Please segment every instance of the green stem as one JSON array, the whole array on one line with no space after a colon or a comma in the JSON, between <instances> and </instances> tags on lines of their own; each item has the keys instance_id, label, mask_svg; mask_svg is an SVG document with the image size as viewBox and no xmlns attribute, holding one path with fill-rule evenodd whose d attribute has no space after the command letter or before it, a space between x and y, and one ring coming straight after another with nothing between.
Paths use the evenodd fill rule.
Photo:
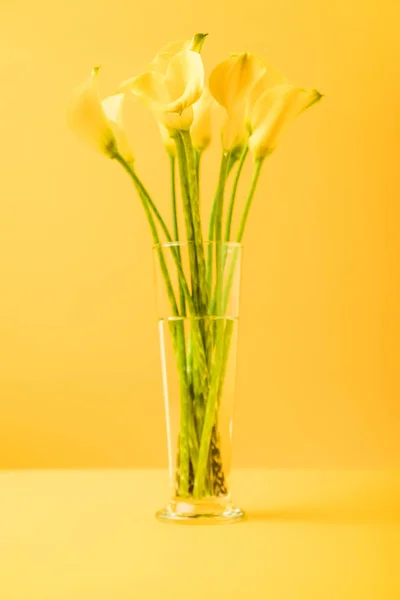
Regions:
<instances>
[{"instance_id":1,"label":"green stem","mask_svg":"<svg viewBox=\"0 0 400 600\"><path fill-rule=\"evenodd\" d=\"M233 214L236 198L239 181L242 171L248 152L247 146L243 151L240 159L234 180L232 190L227 216L227 219L225 233L225 241L229 242L230 238L232 222Z\"/></svg>"},{"instance_id":2,"label":"green stem","mask_svg":"<svg viewBox=\"0 0 400 600\"><path fill-rule=\"evenodd\" d=\"M219 194L215 212L214 237L216 243L215 247L216 265L216 287L215 291L216 295L216 314L222 316L222 283L223 277L222 246L222 225L223 217L224 199L225 183L227 174L225 169L223 176L223 183ZM227 164L229 164L230 155L228 153L227 158Z\"/></svg>"},{"instance_id":3,"label":"green stem","mask_svg":"<svg viewBox=\"0 0 400 600\"><path fill-rule=\"evenodd\" d=\"M190 458L193 457L193 449L194 447L196 465L198 461L198 443L197 436L193 437L193 429L191 425L193 418L191 407L191 399L189 386L186 371L186 359L184 347L184 331L182 321L173 321L169 320L168 323L171 333L180 381L180 424L179 447L179 454L180 464L178 496L183 497L189 497Z\"/></svg>"},{"instance_id":4,"label":"green stem","mask_svg":"<svg viewBox=\"0 0 400 600\"><path fill-rule=\"evenodd\" d=\"M195 478L193 494L195 498L201 498L203 494L207 469L211 438L216 416L216 411L218 403L220 382L220 378L223 366L224 352L223 320L219 319L217 323L217 343L215 352L214 367L212 373L202 432L198 457L197 469L195 474ZM222 331L220 326L222 324Z\"/></svg>"},{"instance_id":5,"label":"green stem","mask_svg":"<svg viewBox=\"0 0 400 600\"><path fill-rule=\"evenodd\" d=\"M179 449L180 464L179 495L184 498L189 496L190 454L195 455L195 461L197 464L197 450L198 444L197 439L192 441L193 429L190 424L193 418L191 411L190 393L186 375L186 361L185 338L182 322L178 321L177 333L173 337L181 380L181 403ZM154 244L157 250L160 262L160 267L166 284L168 296L171 302L173 314L179 317L179 311L168 270L165 260L157 230L150 208L149 196L140 180L134 171L131 165L126 162L121 155L117 154L114 157L131 177L137 190L150 226ZM176 253L172 251L172 256L178 269L179 278L182 283L190 308L194 311L193 304L180 261ZM204 356L202 364L206 364Z\"/></svg>"},{"instance_id":6,"label":"green stem","mask_svg":"<svg viewBox=\"0 0 400 600\"><path fill-rule=\"evenodd\" d=\"M136 188L150 226L153 242L157 248L160 244L160 240L156 226L150 209L151 205L149 201L149 197L131 165L124 160L122 156L116 153L114 158L124 169L131 177ZM179 309L175 297L172 284L161 248L159 248L158 251L162 273L166 282L167 292L170 299L174 315L179 316Z\"/></svg>"},{"instance_id":7,"label":"green stem","mask_svg":"<svg viewBox=\"0 0 400 600\"><path fill-rule=\"evenodd\" d=\"M188 180L190 189L190 200L195 246L198 279L199 299L199 308L203 317L207 314L208 300L208 296L206 282L206 266L204 252L203 238L201 226L201 217L200 213L197 171L196 158L189 131L181 131L181 135L185 150L187 165Z\"/></svg>"},{"instance_id":8,"label":"green stem","mask_svg":"<svg viewBox=\"0 0 400 600\"><path fill-rule=\"evenodd\" d=\"M176 192L175 162L175 157L172 155L170 155L170 174L171 188L172 210L174 240L178 242L179 240L179 231L177 211ZM181 281L179 280L180 297L180 301L181 311L182 316L186 316L185 296ZM176 247L177 253L181 263L181 253L180 248L179 246Z\"/></svg>"},{"instance_id":9,"label":"green stem","mask_svg":"<svg viewBox=\"0 0 400 600\"><path fill-rule=\"evenodd\" d=\"M250 189L246 200L244 210L240 222L236 239L237 244L242 242L242 241L245 228L247 221L248 216L253 199L263 164L264 160L265 159L261 158L256 161L253 173Z\"/></svg>"},{"instance_id":10,"label":"green stem","mask_svg":"<svg viewBox=\"0 0 400 600\"><path fill-rule=\"evenodd\" d=\"M178 272L178 276L183 288L188 308L192 317L196 316L196 308L193 302L183 269L182 265L176 253L177 252L172 252L172 257L175 263ZM158 233L148 205L148 197L141 192L145 188L141 183L141 187L137 187L138 192L150 224L152 232L154 245L157 247L160 243ZM130 165L124 161L124 160L118 153L114 158L119 162L132 178L136 187L136 181L140 181ZM171 289L173 294L172 284L167 269L168 278L167 289ZM166 266L161 247L158 248L159 256L161 250L162 262ZM175 301L175 305L177 308L176 299ZM179 315L179 311L175 314Z\"/></svg>"},{"instance_id":11,"label":"green stem","mask_svg":"<svg viewBox=\"0 0 400 600\"><path fill-rule=\"evenodd\" d=\"M176 131L174 137L176 144L179 169L181 185L184 219L188 244L188 248L191 276L192 291L194 303L197 311L199 310L199 298L200 294L198 289L197 264L196 253L194 245L189 242L195 242L195 236L191 202L191 197L189 179L187 169L186 151L180 131Z\"/></svg>"},{"instance_id":12,"label":"green stem","mask_svg":"<svg viewBox=\"0 0 400 600\"><path fill-rule=\"evenodd\" d=\"M157 250L160 262L160 267L166 284L168 296L171 302L173 313L175 316L179 316L179 311L168 270L160 243L158 232L151 212L149 200L144 188L130 164L125 161L121 155L117 154L114 157L128 173L132 179L138 193L149 223L154 243ZM183 497L189 496L189 472L190 456L189 443L190 401L187 386L182 380L181 385L181 405L179 449L180 459L180 479L179 494ZM176 353L180 366L180 373L186 372L184 341L184 333L180 324L177 335L173 337L176 348ZM175 256L174 251L171 255Z\"/></svg>"},{"instance_id":13,"label":"green stem","mask_svg":"<svg viewBox=\"0 0 400 600\"><path fill-rule=\"evenodd\" d=\"M252 203L255 193L264 160L263 158L258 160L255 164L251 183L240 222L235 242L241 244L243 237L245 228ZM238 251L238 249L235 249L230 266L225 289L223 305L225 311L229 301L230 292L233 282Z\"/></svg>"},{"instance_id":14,"label":"green stem","mask_svg":"<svg viewBox=\"0 0 400 600\"><path fill-rule=\"evenodd\" d=\"M241 174L248 152L247 146L243 151L240 160L233 184L230 202L228 210L227 219L224 238L225 242L229 242L231 232L233 213L234 208L236 199L238 186ZM211 301L211 315L215 310L216 302L216 298L215 293ZM225 247L224 252L223 262L225 267L227 251Z\"/></svg>"},{"instance_id":15,"label":"green stem","mask_svg":"<svg viewBox=\"0 0 400 600\"><path fill-rule=\"evenodd\" d=\"M172 155L170 155L170 174L171 188L172 210L173 227L174 239L175 241L179 241L179 230L177 214L176 193L175 165L175 157Z\"/></svg>"},{"instance_id":16,"label":"green stem","mask_svg":"<svg viewBox=\"0 0 400 600\"><path fill-rule=\"evenodd\" d=\"M218 207L220 203L220 198L224 191L227 175L227 170L229 162L229 154L224 151L221 160L217 190L214 197L210 217L208 231L208 238L209 242L213 242L215 239L215 223ZM207 284L209 297L211 297L213 278L213 262L212 260L213 244L209 243L207 250Z\"/></svg>"},{"instance_id":17,"label":"green stem","mask_svg":"<svg viewBox=\"0 0 400 600\"><path fill-rule=\"evenodd\" d=\"M208 466L211 440L217 412L221 376L224 358L224 321L222 317L223 268L222 257L222 224L224 192L230 158L229 154L224 153L221 165L218 187L214 204L214 226L213 237L215 241L216 269L216 288L215 292L217 300L216 314L221 317L216 321L215 334L216 343L214 361L201 436L197 468L195 478L193 494L195 498L201 498L204 492L206 475ZM208 253L209 265L208 272L212 286L211 270L212 266L212 246L211 249L211 259Z\"/></svg>"},{"instance_id":18,"label":"green stem","mask_svg":"<svg viewBox=\"0 0 400 600\"><path fill-rule=\"evenodd\" d=\"M197 181L198 191L199 193L200 181L200 170L202 153L198 150L195 150L195 159L196 177ZM199 204L200 202L200 192L199 194Z\"/></svg>"},{"instance_id":19,"label":"green stem","mask_svg":"<svg viewBox=\"0 0 400 600\"><path fill-rule=\"evenodd\" d=\"M264 159L259 159L255 164L250 189L247 196L243 213L240 222L236 239L236 243L241 243L243 238L245 228L259 178L263 164ZM233 254L228 275L227 278L223 302L224 310L226 310L229 301L229 297L234 278L238 249L236 248Z\"/></svg>"},{"instance_id":20,"label":"green stem","mask_svg":"<svg viewBox=\"0 0 400 600\"><path fill-rule=\"evenodd\" d=\"M227 308L231 287L233 282L237 257L237 249L235 251L230 267L224 294L220 288L222 275L218 267L218 261L221 257L221 253L218 254L217 263L216 312L221 318L217 320L216 343L214 367L211 378L209 397L208 397L200 446L194 486L194 495L197 499L202 495L205 481L209 451L213 428L215 424L219 401L222 391L233 327L233 323L224 327L224 321L222 317ZM247 197L236 240L239 244L242 240L245 227L261 171L263 159L256 162L249 192ZM218 221L215 237L217 242L220 234L221 207L217 213ZM221 245L217 243L217 247Z\"/></svg>"},{"instance_id":21,"label":"green stem","mask_svg":"<svg viewBox=\"0 0 400 600\"><path fill-rule=\"evenodd\" d=\"M124 167L130 175L139 193L144 196L149 207L151 209L159 223L163 231L168 242L173 242L172 237L170 232L164 220L158 210L151 197L149 193L138 176L133 168L128 164L124 161L122 157L115 156L115 158L121 165L121 158L124 163Z\"/></svg>"}]
</instances>

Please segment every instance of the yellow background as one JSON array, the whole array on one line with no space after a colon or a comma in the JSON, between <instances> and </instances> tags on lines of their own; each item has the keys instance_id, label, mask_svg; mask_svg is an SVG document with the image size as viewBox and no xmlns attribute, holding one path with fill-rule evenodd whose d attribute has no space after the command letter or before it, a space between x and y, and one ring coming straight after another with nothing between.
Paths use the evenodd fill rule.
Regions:
<instances>
[{"instance_id":1,"label":"yellow background","mask_svg":"<svg viewBox=\"0 0 400 600\"><path fill-rule=\"evenodd\" d=\"M202 53L208 69L231 53L248 50L264 56L300 85L319 88L325 95L323 102L299 119L267 164L247 229L237 399L236 465L373 467L400 464L398 352L398 271L400 91L399 3L395 0L301 0L218 2L73 0L67 2L0 0L0 467L165 465L166 456L150 238L142 211L129 182L118 166L80 147L65 128L65 105L70 92L86 76L93 65L102 64L102 92L111 93L120 81L137 73L164 43L203 31L211 33ZM151 116L138 106L129 121L139 172L165 213L169 208L167 163ZM206 157L204 196L210 197L217 170L218 146Z\"/></svg>"}]
</instances>

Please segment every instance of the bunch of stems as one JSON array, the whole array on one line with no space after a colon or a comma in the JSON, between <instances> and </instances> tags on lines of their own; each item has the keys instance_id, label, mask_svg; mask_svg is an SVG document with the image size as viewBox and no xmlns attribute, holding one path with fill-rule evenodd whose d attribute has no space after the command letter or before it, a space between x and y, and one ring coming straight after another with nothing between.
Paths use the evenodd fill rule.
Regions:
<instances>
[{"instance_id":1,"label":"bunch of stems","mask_svg":"<svg viewBox=\"0 0 400 600\"><path fill-rule=\"evenodd\" d=\"M180 421L176 492L179 497L201 498L212 495L223 495L227 493L220 453L218 429L218 408L222 394L233 330L233 320L225 318L235 272L235 266L263 162L259 160L254 165L252 181L246 199L236 235L233 241L237 242L226 273L227 260L226 243L231 241L232 223L239 181L248 152L246 147L239 157L228 152L222 154L218 183L212 206L208 229L208 245L204 245L200 212L199 189L200 154L193 149L190 133L186 131L175 131L176 157L170 156L171 199L172 209L172 234L132 164L126 162L118 152L113 157L130 176L137 191L148 221L171 309L173 318L169 323L180 386ZM179 245L173 243L180 241L178 221L178 204L176 184L176 165L179 173L183 217L189 258L190 280L186 277ZM176 296L162 242L162 237L171 244L168 250L178 275L179 297ZM236 166L228 208L225 217L224 202L228 179ZM190 336L186 340L183 321L180 317L190 319Z\"/></svg>"}]
</instances>

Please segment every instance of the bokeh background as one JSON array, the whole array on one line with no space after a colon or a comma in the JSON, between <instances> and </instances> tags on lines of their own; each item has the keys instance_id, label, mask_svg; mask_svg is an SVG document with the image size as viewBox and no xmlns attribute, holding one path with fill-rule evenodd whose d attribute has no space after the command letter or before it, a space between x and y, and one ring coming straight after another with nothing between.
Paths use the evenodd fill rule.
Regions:
<instances>
[{"instance_id":1,"label":"bokeh background","mask_svg":"<svg viewBox=\"0 0 400 600\"><path fill-rule=\"evenodd\" d=\"M207 70L233 52L249 50L262 55L302 86L319 88L326 98L296 122L266 166L246 234L236 415L235 462L237 466L380 467L400 465L399 348L399 254L400 8L397 0L300 0L221 2L94 0L50 1L0 0L0 468L158 466L167 464L150 237L141 207L127 178L118 166L80 146L65 127L65 106L71 90L87 76L92 66L102 64L101 87L103 94L112 93L120 81L139 72L164 43L209 31L203 54ZM168 166L152 117L141 107L133 105L127 119L141 176L165 213L168 209ZM217 142L205 159L203 199L210 199L217 175L219 150Z\"/></svg>"}]
</instances>

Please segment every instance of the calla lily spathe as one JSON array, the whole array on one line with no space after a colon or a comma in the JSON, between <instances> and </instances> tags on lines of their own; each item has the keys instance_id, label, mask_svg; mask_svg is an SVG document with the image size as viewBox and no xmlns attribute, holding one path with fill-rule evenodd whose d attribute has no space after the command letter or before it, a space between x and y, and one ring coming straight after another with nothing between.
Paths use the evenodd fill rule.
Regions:
<instances>
[{"instance_id":1,"label":"calla lily spathe","mask_svg":"<svg viewBox=\"0 0 400 600\"><path fill-rule=\"evenodd\" d=\"M271 87L264 86L262 80L253 90L249 100L247 118L250 131L249 146L255 160L264 158L275 149L283 132L299 114L317 102L323 96L316 90L308 91L290 84L282 84Z\"/></svg>"},{"instance_id":2,"label":"calla lily spathe","mask_svg":"<svg viewBox=\"0 0 400 600\"><path fill-rule=\"evenodd\" d=\"M211 118L213 105L215 101L207 88L204 88L202 95L198 101L193 105L194 117L190 132L193 146L195 150L202 152L210 145L212 136L212 120Z\"/></svg>"},{"instance_id":3,"label":"calla lily spathe","mask_svg":"<svg viewBox=\"0 0 400 600\"><path fill-rule=\"evenodd\" d=\"M138 97L155 113L158 120L171 130L189 130L193 120L193 111L192 106L201 96L204 84L204 69L200 54L190 50L183 50L174 55L169 63L165 74L151 70L127 81L122 84L120 91L128 90Z\"/></svg>"},{"instance_id":4,"label":"calla lily spathe","mask_svg":"<svg viewBox=\"0 0 400 600\"><path fill-rule=\"evenodd\" d=\"M244 53L232 56L215 67L210 76L209 85L211 93L218 103L226 110L227 116L222 132L222 141L224 149L230 151L239 150L246 144L247 136L245 125L245 119L247 99L252 88L265 71L266 65L261 59L250 53Z\"/></svg>"},{"instance_id":5,"label":"calla lily spathe","mask_svg":"<svg viewBox=\"0 0 400 600\"><path fill-rule=\"evenodd\" d=\"M205 40L208 34L196 34L191 40L183 40L171 42L162 48L156 55L150 64L148 69L157 71L164 74L166 73L168 66L172 58L178 53L185 50L189 50L200 53Z\"/></svg>"},{"instance_id":6,"label":"calla lily spathe","mask_svg":"<svg viewBox=\"0 0 400 600\"><path fill-rule=\"evenodd\" d=\"M124 100L124 94L118 94L107 97L101 102L97 88L97 79L99 68L95 67L87 81L79 85L71 95L67 109L67 123L72 132L82 141L101 153L113 158L117 152L128 162L133 162L133 157L123 126L122 117L122 108Z\"/></svg>"}]
</instances>

